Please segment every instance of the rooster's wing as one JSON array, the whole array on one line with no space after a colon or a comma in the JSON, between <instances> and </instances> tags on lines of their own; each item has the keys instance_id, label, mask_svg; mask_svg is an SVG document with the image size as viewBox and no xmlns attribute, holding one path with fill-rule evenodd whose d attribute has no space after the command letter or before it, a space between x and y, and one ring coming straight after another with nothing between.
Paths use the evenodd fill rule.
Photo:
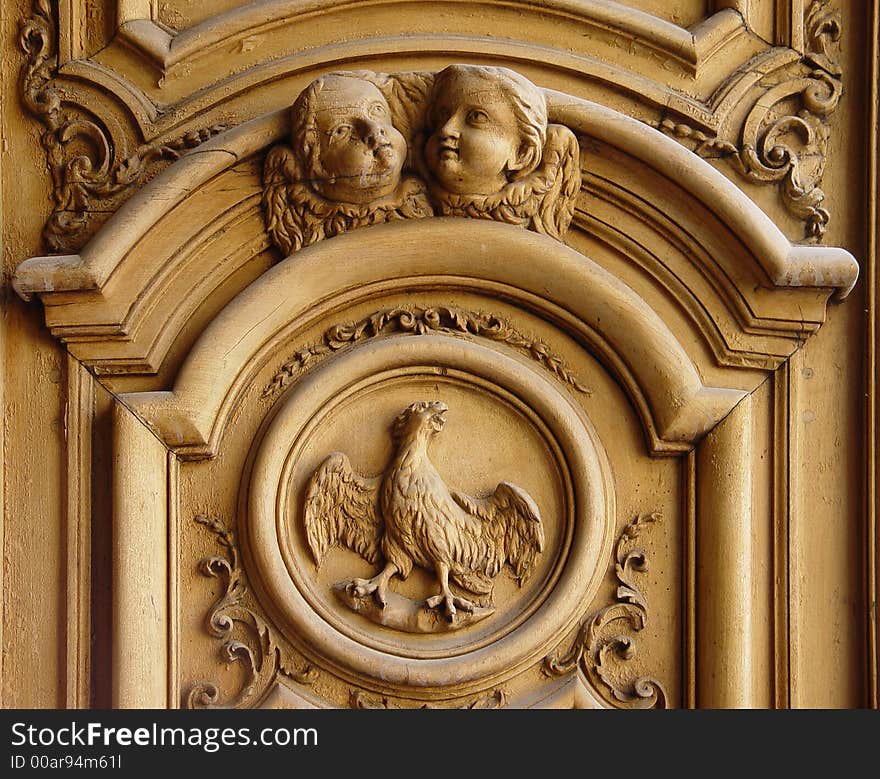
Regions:
<instances>
[{"instance_id":1,"label":"rooster's wing","mask_svg":"<svg viewBox=\"0 0 880 779\"><path fill-rule=\"evenodd\" d=\"M365 478L354 472L347 456L339 451L328 456L315 472L308 483L305 500L305 527L308 543L316 563L320 565L327 551L334 546L342 546L356 552L370 563L377 563L381 555L380 544L384 527L378 503L378 495L381 478Z\"/></svg>"},{"instance_id":2,"label":"rooster's wing","mask_svg":"<svg viewBox=\"0 0 880 779\"><path fill-rule=\"evenodd\" d=\"M506 563L510 566L520 586L532 572L537 554L544 549L544 532L539 510L536 504L526 491L508 482L500 482L493 495L484 499L477 499L456 491L451 491L451 496L462 509L483 521L481 529L486 555L478 569L473 572L493 578Z\"/></svg>"}]
</instances>

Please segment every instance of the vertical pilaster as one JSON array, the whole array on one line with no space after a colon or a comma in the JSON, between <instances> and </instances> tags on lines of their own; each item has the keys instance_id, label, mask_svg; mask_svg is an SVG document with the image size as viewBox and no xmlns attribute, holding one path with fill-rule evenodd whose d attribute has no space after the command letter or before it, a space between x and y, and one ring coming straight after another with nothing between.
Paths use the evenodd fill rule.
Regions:
<instances>
[{"instance_id":1,"label":"vertical pilaster","mask_svg":"<svg viewBox=\"0 0 880 779\"><path fill-rule=\"evenodd\" d=\"M696 579L697 703L700 708L754 708L762 705L759 689L760 659L756 644L755 620L766 618L755 602L755 566L753 544L752 473L752 400L749 396L700 443L697 456Z\"/></svg>"},{"instance_id":2,"label":"vertical pilaster","mask_svg":"<svg viewBox=\"0 0 880 779\"><path fill-rule=\"evenodd\" d=\"M166 708L168 688L168 584L167 513L168 503L166 450L145 426L121 404L114 406L113 561L113 705L117 708Z\"/></svg>"}]
</instances>

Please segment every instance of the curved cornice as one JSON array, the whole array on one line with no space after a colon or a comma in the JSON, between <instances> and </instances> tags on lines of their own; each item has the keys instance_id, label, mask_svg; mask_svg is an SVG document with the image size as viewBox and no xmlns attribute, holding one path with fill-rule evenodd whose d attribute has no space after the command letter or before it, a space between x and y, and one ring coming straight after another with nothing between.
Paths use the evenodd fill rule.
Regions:
<instances>
[{"instance_id":1,"label":"curved cornice","mask_svg":"<svg viewBox=\"0 0 880 779\"><path fill-rule=\"evenodd\" d=\"M143 19L127 21L120 26L120 35L151 58L164 71L222 46L227 48L244 38L266 34L286 25L301 25L312 17L338 12L349 13L353 9L363 7L377 8L393 6L396 14L406 13L412 9L424 15L426 3L422 0L346 0L266 0L259 4L249 4L210 18L176 34L172 34L149 20ZM631 40L664 56L695 68L701 53L713 50L726 38L743 30L742 16L730 9L724 10L691 31L627 5L608 0L508 0L504 3L468 0L468 8L477 8L483 16L502 5L525 15L538 15L561 21L573 22ZM431 10L436 10L437 2L431 2ZM461 5L453 1L446 5Z\"/></svg>"},{"instance_id":2,"label":"curved cornice","mask_svg":"<svg viewBox=\"0 0 880 779\"><path fill-rule=\"evenodd\" d=\"M833 289L841 299L850 292L858 276L858 264L849 252L842 249L791 244L771 220L739 189L714 168L665 135L610 108L548 90L552 120L569 125L576 132L616 148L660 174L705 207L746 248L755 265L765 273L764 286L787 287L819 287ZM163 218L204 185L238 163L283 138L286 129L283 110L263 116L214 137L164 171L119 209L95 238L76 256L30 258L19 265L12 281L17 292L24 298L40 293L103 289L115 271L125 263L142 239ZM138 290L138 299L146 292L147 285ZM139 265L150 259L138 258Z\"/></svg>"},{"instance_id":3,"label":"curved cornice","mask_svg":"<svg viewBox=\"0 0 880 779\"><path fill-rule=\"evenodd\" d=\"M30 258L19 265L12 280L13 288L26 300L34 293L86 290L100 290L138 243L160 220L204 184L227 170L240 160L280 140L285 132L285 111L277 111L222 133L199 147L198 153L187 155L147 184L115 213L101 231L87 244L79 255L71 255Z\"/></svg>"},{"instance_id":4,"label":"curved cornice","mask_svg":"<svg viewBox=\"0 0 880 779\"><path fill-rule=\"evenodd\" d=\"M695 165L692 153L677 144L663 145L640 123L613 110L548 90L554 121L567 125L641 160L647 165L678 185L700 203L706 204L717 218L740 239L766 274L771 285L779 287L825 287L834 289L838 298L843 299L850 293L858 277L859 268L855 258L847 251L839 248L804 245L792 245L766 214L712 166Z\"/></svg>"},{"instance_id":5,"label":"curved cornice","mask_svg":"<svg viewBox=\"0 0 880 779\"><path fill-rule=\"evenodd\" d=\"M557 320L598 353L629 389L656 449L686 446L717 424L745 394L741 391L705 386L688 354L659 316L631 289L589 259L547 237L492 222L441 218L369 227L309 247L272 268L238 295L207 327L187 357L170 392L130 393L121 397L165 443L183 457L201 457L215 453L226 419L255 374L275 353L289 347L291 334L305 326L311 312L325 301L345 297L352 305L379 285L386 294L416 289L490 290ZM450 246L469 247L461 251L450 251Z\"/></svg>"},{"instance_id":6,"label":"curved cornice","mask_svg":"<svg viewBox=\"0 0 880 779\"><path fill-rule=\"evenodd\" d=\"M94 233L97 225L155 172L157 166L212 134L218 126L246 121L259 112L283 107L312 78L329 69L432 70L454 61L511 65L541 85L612 106L668 132L683 141L722 155L745 154L737 171L750 177L770 175L750 162L747 138L735 151L732 146L743 104L754 104L768 84L799 76L812 78L815 63L794 42L813 30L802 8L791 9L791 46L768 44L771 37L750 11L747 0L724 0L688 29L621 3L592 0L449 0L446 4L419 0L266 0L230 9L178 33L148 19L150 6L126 3L113 38L87 58L69 23L55 36L56 21L44 3L37 3L22 28L32 112L56 135L62 131L42 109L54 94L92 126L89 132L114 154L105 171L102 159L92 159L92 174L70 210L71 194L82 184L66 168L75 145L56 137L48 162L53 169L55 208L44 231L48 246L62 253L77 251ZM806 208L812 235L827 223L827 212L814 204L823 195L812 180L805 196L792 189L792 181L786 182L787 202L799 218ZM348 33L340 36L338 20L344 18ZM776 35L775 44L789 43L786 35Z\"/></svg>"},{"instance_id":7,"label":"curved cornice","mask_svg":"<svg viewBox=\"0 0 880 779\"><path fill-rule=\"evenodd\" d=\"M445 16L443 25L430 24L424 0L355 0L351 2L278 0L235 8L174 35L146 18L123 22L114 41L92 58L66 61L58 74L73 86L93 83L124 104L147 141L172 132L201 113L226 110L240 97L260 89L265 104L274 104L273 85L288 79L307 81L323 69L362 67L365 60L381 61L381 69L432 68L444 61L508 61L546 84L570 90L576 84L626 92L634 102L673 113L707 130L717 126L719 119L706 103L715 89L751 57L766 53L766 44L748 30L740 13L728 7L687 29L619 3L594 0L509 0L505 2L467 2L468 13L459 13L461 2L451 1L454 13ZM341 39L334 32L336 15L345 15L350 28L364 32ZM774 56L789 62L795 53L779 49ZM529 34L520 40L515 31L523 23ZM623 47L628 53L621 63L619 53ZM145 78L145 67L154 75Z\"/></svg>"},{"instance_id":8,"label":"curved cornice","mask_svg":"<svg viewBox=\"0 0 880 779\"><path fill-rule=\"evenodd\" d=\"M845 298L859 276L856 260L843 249L792 245L766 215L726 177L661 132L609 108L548 90L551 120L569 125L581 138L583 165L602 167L603 180L617 191L598 195L606 225L635 215L643 226L642 247L658 241L674 250L677 264L665 271L675 277L652 304L628 287L630 317L616 321L609 311L594 340L580 334L614 371L629 387L654 449L686 446L728 411L746 384L730 376L721 381L726 390L707 390L700 376L718 376L718 363L772 369L824 320L826 300L833 294ZM51 332L69 342L70 352L101 373L170 373L165 359L188 326L188 341L203 330L204 317L191 326L210 297L210 310L219 311L241 290L252 277L235 275L268 247L259 206L261 160L266 149L286 136L285 112L277 111L225 131L166 168L117 211L79 255L31 258L20 265L12 282L22 297L40 293ZM423 225L397 223L377 233L358 230L302 252L265 275L273 279L283 268L300 267L318 254L345 279L350 271L339 257L377 235L405 237L418 230L422 241L431 244L433 231L492 236L499 244L535 241L511 226L434 219ZM160 407L172 403L174 423L162 433L170 443L203 456L216 441L216 420L202 414L221 416L227 400L195 401L194 391L155 395ZM645 375L652 349L636 360L616 343L610 321L630 332L646 322L670 335L659 352L686 386L671 390L670 380ZM580 220L582 232L572 232L572 246L588 242L581 252L550 242L566 260L573 295L599 284L607 297L615 287L593 261L588 241L609 238L589 235L589 221ZM692 299L690 324L672 334L670 322L659 320L652 310L662 299L678 309L683 289ZM512 283L507 278L443 267L438 257L430 273L499 284ZM658 274L620 240L614 250L639 273ZM299 308L285 308L276 330L307 314L306 299L297 296ZM591 323L591 311L554 299L550 302L579 321ZM407 273L383 260L389 280L408 278ZM261 278L234 300L249 300L264 283ZM697 343L710 344L716 361L703 358ZM658 386L677 400L664 403L653 397ZM299 272L287 271L293 286L301 283ZM524 282L517 288L530 294L539 289ZM570 268L576 256L582 268L580 277ZM154 411L144 411L145 417L162 427ZM563 260L544 259L547 271ZM685 418L698 420L695 427L681 427ZM687 399L688 415L680 415L682 398ZM196 369L184 367L178 381ZM541 301L522 302L541 309ZM389 250L398 244L385 236ZM217 372L215 365L197 371ZM639 342L652 343L646 332ZM357 284L372 283L366 275Z\"/></svg>"}]
</instances>

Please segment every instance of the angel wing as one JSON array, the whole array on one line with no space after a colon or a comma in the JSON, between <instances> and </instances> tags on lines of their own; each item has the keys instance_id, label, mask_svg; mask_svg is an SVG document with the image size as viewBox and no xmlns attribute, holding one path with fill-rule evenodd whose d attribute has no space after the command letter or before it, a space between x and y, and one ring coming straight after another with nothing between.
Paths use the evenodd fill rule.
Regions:
<instances>
[{"instance_id":1,"label":"angel wing","mask_svg":"<svg viewBox=\"0 0 880 779\"><path fill-rule=\"evenodd\" d=\"M291 213L291 207L288 201L288 191L290 186L302 177L292 149L288 145L280 144L271 150L264 163L263 178L264 189L262 198L266 227L271 238L286 256L301 248L304 242L301 228Z\"/></svg>"},{"instance_id":2,"label":"angel wing","mask_svg":"<svg viewBox=\"0 0 880 779\"><path fill-rule=\"evenodd\" d=\"M581 184L581 175L579 159L579 146L573 131L562 125L550 124L542 157L541 170L538 175L547 179L547 190L541 198L536 212L532 219L532 228L539 233L544 233L561 241L573 218L576 200Z\"/></svg>"},{"instance_id":3,"label":"angel wing","mask_svg":"<svg viewBox=\"0 0 880 779\"><path fill-rule=\"evenodd\" d=\"M380 545L384 527L378 503L379 486L382 478L365 478L354 472L347 456L339 451L328 456L311 477L307 486L305 500L305 527L308 543L316 563L319 567L330 547L342 546L356 552L370 563L377 563L381 555Z\"/></svg>"},{"instance_id":4,"label":"angel wing","mask_svg":"<svg viewBox=\"0 0 880 779\"><path fill-rule=\"evenodd\" d=\"M509 482L500 482L490 498L477 499L456 491L450 493L454 501L466 512L483 520L483 535L488 547L487 564L484 571L474 572L478 581L471 581L473 576L457 576L461 584L472 591L480 592L474 586L485 576L494 577L505 563L510 566L519 585L527 579L533 570L536 557L544 548L544 532L539 510L533 499L524 490Z\"/></svg>"}]
</instances>

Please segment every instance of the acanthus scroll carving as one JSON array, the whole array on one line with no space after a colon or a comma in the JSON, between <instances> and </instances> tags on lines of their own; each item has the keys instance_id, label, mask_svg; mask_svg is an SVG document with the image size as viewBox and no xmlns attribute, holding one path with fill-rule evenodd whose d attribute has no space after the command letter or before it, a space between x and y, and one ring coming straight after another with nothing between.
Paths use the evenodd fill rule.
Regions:
<instances>
[{"instance_id":1,"label":"acanthus scroll carving","mask_svg":"<svg viewBox=\"0 0 880 779\"><path fill-rule=\"evenodd\" d=\"M245 604L247 586L241 566L233 532L219 519L199 515L194 520L209 530L226 553L204 558L199 567L204 576L220 579L223 584L223 592L206 617L206 628L212 636L223 641L221 655L227 663L240 663L245 671L244 683L238 692L224 700L217 685L210 682L203 682L192 685L185 697L184 706L190 709L218 708L227 709L250 708L259 702L278 678L283 677L301 685L312 685L318 677L317 671L309 665L294 669L283 657L281 649L266 622Z\"/></svg>"},{"instance_id":2,"label":"acanthus scroll carving","mask_svg":"<svg viewBox=\"0 0 880 779\"><path fill-rule=\"evenodd\" d=\"M592 393L545 343L522 334L501 317L444 306L418 307L420 306L385 309L353 322L334 325L325 332L321 343L298 350L275 374L263 392L263 397L270 397L282 390L302 372L324 357L350 345L381 336L395 333L420 335L432 332L457 336L474 336L506 344L533 359L558 379L581 393L588 395Z\"/></svg>"},{"instance_id":3,"label":"acanthus scroll carving","mask_svg":"<svg viewBox=\"0 0 880 779\"><path fill-rule=\"evenodd\" d=\"M428 456L429 443L444 429L448 407L442 402L417 401L406 407L395 420L391 431L396 451L383 475L367 479L354 471L346 454L332 452L312 475L307 488L304 504L304 523L308 544L318 568L329 550L338 546L352 550L372 564L384 563L381 571L371 579L356 578L334 585L334 592L344 605L376 623L409 633L433 633L465 627L493 615L494 578L507 566L520 586L532 573L536 558L544 549L544 529L538 507L528 493L510 482L500 482L489 497L475 498L448 487ZM393 577L407 578L415 565L434 572L440 584L440 591L421 602L397 594L388 587Z\"/></svg>"},{"instance_id":4,"label":"acanthus scroll carving","mask_svg":"<svg viewBox=\"0 0 880 779\"><path fill-rule=\"evenodd\" d=\"M365 225L436 215L490 219L520 226L562 240L573 216L575 199L580 187L579 146L570 129L548 122L546 99L539 88L512 70L498 67L451 65L435 76L429 73L379 74L364 71L328 73L312 82L297 98L292 107L289 143L272 148L265 162L263 202L268 233L285 256L313 243Z\"/></svg>"},{"instance_id":5,"label":"acanthus scroll carving","mask_svg":"<svg viewBox=\"0 0 880 779\"><path fill-rule=\"evenodd\" d=\"M688 145L702 158L726 158L745 179L758 184L775 184L779 186L783 204L792 215L803 222L805 238L818 241L825 235L831 214L823 205L825 194L820 186L826 163L828 133L827 118L836 108L842 94L842 70L837 58L836 44L841 35L840 15L829 8L829 0L813 0L805 16L805 53L800 62L768 75L760 82L762 92L747 115L737 137L729 129L714 137L683 123L666 118L657 123L658 128Z\"/></svg>"},{"instance_id":6,"label":"acanthus scroll carving","mask_svg":"<svg viewBox=\"0 0 880 779\"><path fill-rule=\"evenodd\" d=\"M616 592L616 602L602 608L584 622L574 642L567 652L557 652L545 658L543 669L548 676L557 676L568 673L580 667L592 682L608 688L617 704L629 708L668 708L668 697L661 683L653 677L641 676L633 680L628 680L622 666L635 657L635 643L632 636L618 631L622 629L635 633L644 629L648 619L647 600L635 583L634 574L647 571L648 560L644 551L630 547L648 524L661 521L657 512L637 516L624 527L615 546L615 571L619 583Z\"/></svg>"},{"instance_id":7,"label":"acanthus scroll carving","mask_svg":"<svg viewBox=\"0 0 880 779\"><path fill-rule=\"evenodd\" d=\"M98 117L73 103L70 94L55 83L57 63L57 34L49 0L34 0L32 15L21 24L20 45L26 57L20 75L20 93L26 109L44 125L41 142L45 150L53 184L53 211L44 227L43 238L50 251L70 252L81 248L94 231L93 218L96 213L114 210L120 203L120 199L142 184L155 172L157 162L177 160L184 151L195 147L226 128L223 124L192 130L175 138L144 143L128 154L122 138L114 139Z\"/></svg>"}]
</instances>

